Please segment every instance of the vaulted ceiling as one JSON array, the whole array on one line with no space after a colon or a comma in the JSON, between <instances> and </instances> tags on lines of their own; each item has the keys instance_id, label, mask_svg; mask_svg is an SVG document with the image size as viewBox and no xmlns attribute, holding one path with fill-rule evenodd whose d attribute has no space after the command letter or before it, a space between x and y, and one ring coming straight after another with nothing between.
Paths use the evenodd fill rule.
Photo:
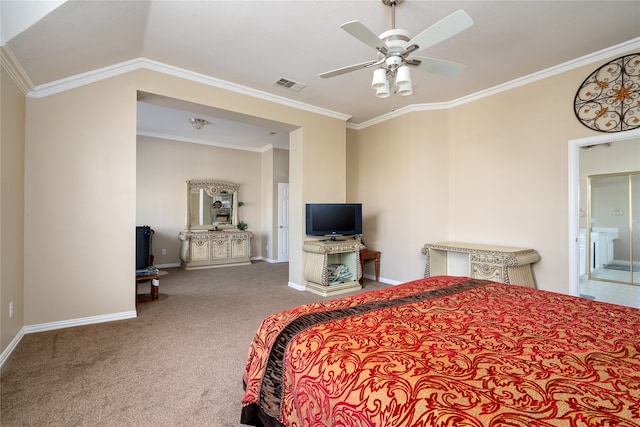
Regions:
<instances>
[{"instance_id":1,"label":"vaulted ceiling","mask_svg":"<svg viewBox=\"0 0 640 427\"><path fill-rule=\"evenodd\" d=\"M184 70L234 85L244 90L346 115L352 125L357 125L399 110L417 105L447 105L576 61L596 52L621 46L625 49L640 48L640 1L400 1L395 10L395 24L413 36L459 9L465 10L475 22L472 27L432 47L420 51L419 55L459 62L467 66L458 77L448 77L412 70L414 93L406 97L393 95L385 99L376 98L371 87L372 67L327 79L319 78L319 73L377 58L373 49L339 28L343 23L357 19L378 35L391 28L392 9L380 0L340 1L74 1L50 2L1 0L2 44L21 66L35 92L74 77L142 58L175 69ZM281 77L302 84L298 92L275 84Z\"/></svg>"}]
</instances>

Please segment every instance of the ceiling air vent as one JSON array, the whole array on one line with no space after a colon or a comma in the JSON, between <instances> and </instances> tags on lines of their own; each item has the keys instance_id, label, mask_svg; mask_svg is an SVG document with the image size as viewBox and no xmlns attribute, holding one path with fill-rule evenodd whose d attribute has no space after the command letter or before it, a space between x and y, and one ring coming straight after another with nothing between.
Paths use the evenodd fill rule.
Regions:
<instances>
[{"instance_id":1,"label":"ceiling air vent","mask_svg":"<svg viewBox=\"0 0 640 427\"><path fill-rule=\"evenodd\" d=\"M285 78L281 78L274 82L274 84L291 90L297 92L304 88L306 85L302 83L296 82Z\"/></svg>"}]
</instances>

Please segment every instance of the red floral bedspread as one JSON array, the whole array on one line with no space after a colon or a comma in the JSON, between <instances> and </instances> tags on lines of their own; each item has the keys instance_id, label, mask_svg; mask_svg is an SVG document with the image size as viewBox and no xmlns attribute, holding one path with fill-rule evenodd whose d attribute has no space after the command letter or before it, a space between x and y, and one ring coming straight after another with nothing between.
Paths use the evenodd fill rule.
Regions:
<instances>
[{"instance_id":1,"label":"red floral bedspread","mask_svg":"<svg viewBox=\"0 0 640 427\"><path fill-rule=\"evenodd\" d=\"M640 310L517 286L458 277L439 276L419 280L377 291L367 292L327 302L306 305L272 315L264 320L251 344L244 378L246 390L243 400L242 423L262 426L257 417L266 415L275 421L270 425L301 426L497 426L640 426Z\"/></svg>"}]
</instances>

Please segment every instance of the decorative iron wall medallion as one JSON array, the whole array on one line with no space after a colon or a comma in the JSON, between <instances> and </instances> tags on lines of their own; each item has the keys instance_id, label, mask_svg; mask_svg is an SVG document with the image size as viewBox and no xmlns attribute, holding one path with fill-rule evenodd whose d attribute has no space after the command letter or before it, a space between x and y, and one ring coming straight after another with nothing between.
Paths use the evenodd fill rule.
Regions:
<instances>
[{"instance_id":1,"label":"decorative iron wall medallion","mask_svg":"<svg viewBox=\"0 0 640 427\"><path fill-rule=\"evenodd\" d=\"M574 102L574 112L581 123L591 129L601 132L618 132L630 130L640 127L640 53L634 53L613 60L597 69L582 83L577 92Z\"/></svg>"}]
</instances>

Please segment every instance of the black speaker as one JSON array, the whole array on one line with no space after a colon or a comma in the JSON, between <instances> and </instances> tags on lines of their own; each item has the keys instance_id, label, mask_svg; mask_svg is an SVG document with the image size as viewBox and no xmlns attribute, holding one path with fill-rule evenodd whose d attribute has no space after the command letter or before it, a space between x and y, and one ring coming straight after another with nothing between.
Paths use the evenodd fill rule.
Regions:
<instances>
[{"instance_id":1,"label":"black speaker","mask_svg":"<svg viewBox=\"0 0 640 427\"><path fill-rule=\"evenodd\" d=\"M151 256L151 237L154 231L148 226L136 226L136 270L142 270L147 268L152 263L150 262Z\"/></svg>"}]
</instances>

